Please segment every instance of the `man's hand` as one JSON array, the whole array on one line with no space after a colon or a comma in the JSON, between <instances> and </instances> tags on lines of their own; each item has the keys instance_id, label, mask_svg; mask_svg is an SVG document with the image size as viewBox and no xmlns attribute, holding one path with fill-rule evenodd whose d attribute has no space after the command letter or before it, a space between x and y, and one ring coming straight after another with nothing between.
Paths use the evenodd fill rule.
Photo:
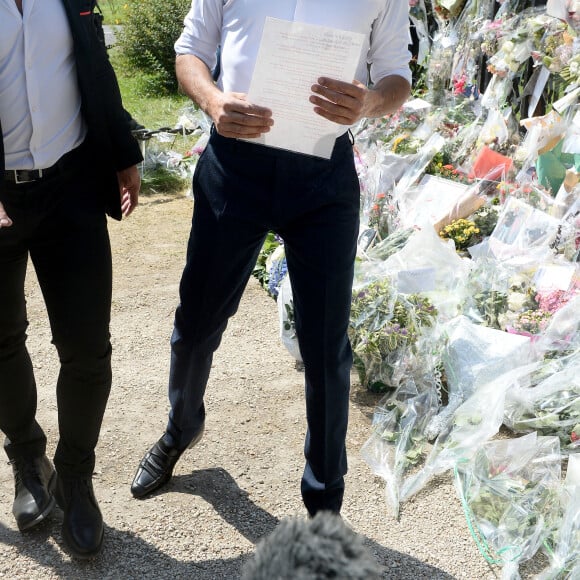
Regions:
<instances>
[{"instance_id":1,"label":"man's hand","mask_svg":"<svg viewBox=\"0 0 580 580\"><path fill-rule=\"evenodd\" d=\"M141 182L140 174L136 165L117 172L117 176L118 180L121 199L121 207L123 216L128 217L138 204L138 198Z\"/></svg>"},{"instance_id":2,"label":"man's hand","mask_svg":"<svg viewBox=\"0 0 580 580\"><path fill-rule=\"evenodd\" d=\"M363 117L363 110L368 91L367 87L358 81L354 81L350 83L324 77L318 79L318 83L310 87L315 94L310 96L310 102L315 105L314 111L321 116L329 120L342 125L351 125L355 123Z\"/></svg>"},{"instance_id":3,"label":"man's hand","mask_svg":"<svg viewBox=\"0 0 580 580\"><path fill-rule=\"evenodd\" d=\"M410 85L405 78L395 75L382 78L371 90L357 80L350 83L324 77L319 78L317 84L312 85L313 94L310 98L310 102L315 105L314 109L316 113L329 120L342 125L351 125L366 117L371 118L378 117L395 112L405 101L408 97L410 92Z\"/></svg>"},{"instance_id":4,"label":"man's hand","mask_svg":"<svg viewBox=\"0 0 580 580\"><path fill-rule=\"evenodd\" d=\"M10 227L13 223L5 211L3 205L0 201L0 229L3 227Z\"/></svg>"},{"instance_id":5,"label":"man's hand","mask_svg":"<svg viewBox=\"0 0 580 580\"><path fill-rule=\"evenodd\" d=\"M254 105L248 102L245 93L223 93L216 85L206 64L196 56L190 55L179 55L176 59L176 74L181 88L212 120L218 133L224 137L233 138L255 138L269 131L273 123L271 109Z\"/></svg>"},{"instance_id":6,"label":"man's hand","mask_svg":"<svg viewBox=\"0 0 580 580\"><path fill-rule=\"evenodd\" d=\"M208 113L212 119L218 133L224 137L235 138L255 138L269 131L273 123L271 110L264 107L253 105L246 100L246 95L242 93L220 93L216 92L213 99L208 107Z\"/></svg>"}]
</instances>

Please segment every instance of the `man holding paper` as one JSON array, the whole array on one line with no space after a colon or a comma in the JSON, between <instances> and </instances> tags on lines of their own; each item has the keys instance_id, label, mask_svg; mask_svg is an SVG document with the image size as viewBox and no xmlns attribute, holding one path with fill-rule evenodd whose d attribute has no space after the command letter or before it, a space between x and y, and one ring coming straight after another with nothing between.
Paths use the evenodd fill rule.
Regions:
<instances>
[{"instance_id":1,"label":"man holding paper","mask_svg":"<svg viewBox=\"0 0 580 580\"><path fill-rule=\"evenodd\" d=\"M305 370L307 424L305 448L306 464L301 483L302 498L311 516L321 510L341 511L346 470L346 438L352 356L347 333L359 221L359 188L348 127L364 117L377 117L397 111L410 92L408 3L401 0L249 0L193 0L183 31L175 46L177 77L184 91L213 120L212 135L193 176L194 213L171 345L169 388L170 412L166 432L144 456L133 481L132 494L142 498L167 482L179 457L202 437L205 420L204 395L213 357L230 316L235 313L267 232L273 229L283 238L294 299L296 330ZM212 79L216 49L221 44L221 73L216 84Z\"/></svg>"}]
</instances>

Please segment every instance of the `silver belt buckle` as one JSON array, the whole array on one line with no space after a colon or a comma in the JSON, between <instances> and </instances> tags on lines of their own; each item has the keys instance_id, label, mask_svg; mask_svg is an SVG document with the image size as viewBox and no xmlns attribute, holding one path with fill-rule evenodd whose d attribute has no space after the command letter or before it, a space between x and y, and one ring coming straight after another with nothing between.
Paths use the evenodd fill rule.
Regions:
<instances>
[{"instance_id":1,"label":"silver belt buckle","mask_svg":"<svg viewBox=\"0 0 580 580\"><path fill-rule=\"evenodd\" d=\"M36 179L20 179L19 174L21 172L27 171L32 172L36 170L14 170L15 182L17 184L21 184L28 183L36 181ZM38 178L42 178L43 174L43 170L39 168L38 173Z\"/></svg>"}]
</instances>

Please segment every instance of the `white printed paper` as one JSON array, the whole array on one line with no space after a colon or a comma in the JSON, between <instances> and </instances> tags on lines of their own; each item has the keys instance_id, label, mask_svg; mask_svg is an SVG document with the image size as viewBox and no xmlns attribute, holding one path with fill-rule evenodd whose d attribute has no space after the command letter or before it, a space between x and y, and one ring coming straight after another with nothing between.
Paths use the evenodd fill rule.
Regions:
<instances>
[{"instance_id":1,"label":"white printed paper","mask_svg":"<svg viewBox=\"0 0 580 580\"><path fill-rule=\"evenodd\" d=\"M256 63L247 98L251 103L272 109L274 124L269 131L258 138L248 140L266 145L325 158L330 158L336 137L343 127L316 114L309 98L312 93L311 87L321 75L350 83L354 79L364 39L363 34L320 26L281 20L268 17L265 24Z\"/></svg>"}]
</instances>

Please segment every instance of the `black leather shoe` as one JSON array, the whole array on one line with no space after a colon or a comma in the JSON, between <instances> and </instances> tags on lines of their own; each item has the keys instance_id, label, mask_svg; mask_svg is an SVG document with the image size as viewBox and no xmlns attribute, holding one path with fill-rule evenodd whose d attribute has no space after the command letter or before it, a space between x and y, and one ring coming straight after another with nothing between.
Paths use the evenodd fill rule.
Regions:
<instances>
[{"instance_id":1,"label":"black leather shoe","mask_svg":"<svg viewBox=\"0 0 580 580\"><path fill-rule=\"evenodd\" d=\"M102 515L95 497L91 477L68 479L59 477L57 481L56 498L58 504L63 511L62 537L71 554L77 558L88 559L97 555L102 547L104 535L104 528Z\"/></svg>"},{"instance_id":2,"label":"black leather shoe","mask_svg":"<svg viewBox=\"0 0 580 580\"><path fill-rule=\"evenodd\" d=\"M161 487L170 480L175 465L185 450L181 450L166 443L162 436L145 455L140 463L137 471L131 486L131 492L135 498L142 498ZM198 433L187 447L189 449L196 445L201 439L204 429L203 424Z\"/></svg>"},{"instance_id":3,"label":"black leather shoe","mask_svg":"<svg viewBox=\"0 0 580 580\"><path fill-rule=\"evenodd\" d=\"M45 455L34 459L16 458L11 461L15 482L15 497L13 505L13 511L18 527L21 531L28 530L42 521L48 516L55 506L55 499L53 495L56 479L56 473L49 459Z\"/></svg>"}]
</instances>

